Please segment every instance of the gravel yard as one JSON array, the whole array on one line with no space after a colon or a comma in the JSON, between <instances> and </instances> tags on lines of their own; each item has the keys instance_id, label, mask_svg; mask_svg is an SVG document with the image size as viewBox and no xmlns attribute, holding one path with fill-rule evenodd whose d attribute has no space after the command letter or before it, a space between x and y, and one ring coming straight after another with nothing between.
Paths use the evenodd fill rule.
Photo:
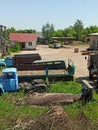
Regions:
<instances>
[{"instance_id":1,"label":"gravel yard","mask_svg":"<svg viewBox=\"0 0 98 130\"><path fill-rule=\"evenodd\" d=\"M62 59L66 60L66 64L68 60L68 58L69 58L73 60L75 65L76 65L76 70L75 77L79 78L82 77L88 77L87 62L87 60L85 60L85 55L81 55L81 51L85 50L85 49L89 47L86 45L78 45L66 46L62 48L57 49L49 48L48 45L37 45L37 49L35 50L26 51L22 51L21 54L30 54L39 53L41 55L42 59L50 59L48 60L53 59ZM79 52L77 53L74 52L74 49L77 48L79 49Z\"/></svg>"}]
</instances>

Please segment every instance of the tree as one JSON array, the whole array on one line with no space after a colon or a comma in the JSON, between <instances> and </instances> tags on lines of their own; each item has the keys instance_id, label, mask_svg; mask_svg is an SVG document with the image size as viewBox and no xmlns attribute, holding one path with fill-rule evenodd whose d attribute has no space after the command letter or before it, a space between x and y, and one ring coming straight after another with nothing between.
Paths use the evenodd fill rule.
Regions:
<instances>
[{"instance_id":1,"label":"tree","mask_svg":"<svg viewBox=\"0 0 98 130\"><path fill-rule=\"evenodd\" d=\"M89 27L90 33L94 33L98 32L98 28L95 24L94 26L91 26Z\"/></svg>"},{"instance_id":2,"label":"tree","mask_svg":"<svg viewBox=\"0 0 98 130\"><path fill-rule=\"evenodd\" d=\"M50 42L53 35L54 29L54 28L53 24L46 23L46 25L43 25L42 30L43 37L49 42Z\"/></svg>"},{"instance_id":3,"label":"tree","mask_svg":"<svg viewBox=\"0 0 98 130\"><path fill-rule=\"evenodd\" d=\"M36 30L32 29L26 29L24 30L18 30L15 32L22 33L36 33Z\"/></svg>"},{"instance_id":4,"label":"tree","mask_svg":"<svg viewBox=\"0 0 98 130\"><path fill-rule=\"evenodd\" d=\"M64 35L64 31L60 29L56 31L54 31L53 36L56 37L63 37Z\"/></svg>"},{"instance_id":5,"label":"tree","mask_svg":"<svg viewBox=\"0 0 98 130\"><path fill-rule=\"evenodd\" d=\"M74 25L74 28L76 32L76 39L78 40L82 40L82 36L83 28L83 24L81 20L77 20Z\"/></svg>"},{"instance_id":6,"label":"tree","mask_svg":"<svg viewBox=\"0 0 98 130\"><path fill-rule=\"evenodd\" d=\"M9 40L9 34L12 33L16 32L15 28L13 27L6 29L6 39Z\"/></svg>"},{"instance_id":7,"label":"tree","mask_svg":"<svg viewBox=\"0 0 98 130\"><path fill-rule=\"evenodd\" d=\"M76 32L73 26L69 26L68 28L64 29L64 36L67 37L75 37L76 33Z\"/></svg>"}]
</instances>

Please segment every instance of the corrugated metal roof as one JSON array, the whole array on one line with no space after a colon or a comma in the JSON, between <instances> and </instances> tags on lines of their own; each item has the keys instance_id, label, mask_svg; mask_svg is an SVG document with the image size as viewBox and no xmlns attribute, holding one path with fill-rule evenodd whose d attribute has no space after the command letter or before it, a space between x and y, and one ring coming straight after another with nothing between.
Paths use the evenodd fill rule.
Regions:
<instances>
[{"instance_id":1,"label":"corrugated metal roof","mask_svg":"<svg viewBox=\"0 0 98 130\"><path fill-rule=\"evenodd\" d=\"M37 34L25 33L10 33L10 41L19 42L28 42L37 41Z\"/></svg>"},{"instance_id":2,"label":"corrugated metal roof","mask_svg":"<svg viewBox=\"0 0 98 130\"><path fill-rule=\"evenodd\" d=\"M89 36L98 36L98 33L91 33L93 34L89 34Z\"/></svg>"}]
</instances>

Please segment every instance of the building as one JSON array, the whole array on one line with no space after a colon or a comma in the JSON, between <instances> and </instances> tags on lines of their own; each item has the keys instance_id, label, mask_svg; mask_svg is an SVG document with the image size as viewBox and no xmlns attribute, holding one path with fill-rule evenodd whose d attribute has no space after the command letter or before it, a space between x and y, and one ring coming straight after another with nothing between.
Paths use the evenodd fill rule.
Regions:
<instances>
[{"instance_id":1,"label":"building","mask_svg":"<svg viewBox=\"0 0 98 130\"><path fill-rule=\"evenodd\" d=\"M75 37L52 37L52 41L55 42L55 41L59 42L63 42L65 45L68 44L73 44L73 42L75 39Z\"/></svg>"},{"instance_id":2,"label":"building","mask_svg":"<svg viewBox=\"0 0 98 130\"><path fill-rule=\"evenodd\" d=\"M10 42L11 44L15 44L15 43L19 42L22 50L27 50L30 49L28 50L32 49L35 50L36 48L37 34L33 33L35 34L29 33L10 33L9 39L10 37Z\"/></svg>"},{"instance_id":3,"label":"building","mask_svg":"<svg viewBox=\"0 0 98 130\"><path fill-rule=\"evenodd\" d=\"M91 33L93 34L89 34L90 40L90 49L94 49L94 50L98 49L98 33Z\"/></svg>"}]
</instances>

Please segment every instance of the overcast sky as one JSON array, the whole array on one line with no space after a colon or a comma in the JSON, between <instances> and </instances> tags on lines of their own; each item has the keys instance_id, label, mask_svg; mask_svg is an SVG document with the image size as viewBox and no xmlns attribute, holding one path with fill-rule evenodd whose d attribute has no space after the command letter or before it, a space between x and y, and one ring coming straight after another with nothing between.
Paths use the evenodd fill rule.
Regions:
<instances>
[{"instance_id":1,"label":"overcast sky","mask_svg":"<svg viewBox=\"0 0 98 130\"><path fill-rule=\"evenodd\" d=\"M71 25L73 26L76 20L78 19L82 21L84 25L84 27L88 27L91 25L97 25L98 27L98 0L0 0L0 24L3 25L7 26L8 28L13 27L14 27L17 29L35 29L36 31L40 31L44 23L45 25L48 21L51 25L52 23L55 27L55 30L59 29L63 29L68 27Z\"/></svg>"}]
</instances>

